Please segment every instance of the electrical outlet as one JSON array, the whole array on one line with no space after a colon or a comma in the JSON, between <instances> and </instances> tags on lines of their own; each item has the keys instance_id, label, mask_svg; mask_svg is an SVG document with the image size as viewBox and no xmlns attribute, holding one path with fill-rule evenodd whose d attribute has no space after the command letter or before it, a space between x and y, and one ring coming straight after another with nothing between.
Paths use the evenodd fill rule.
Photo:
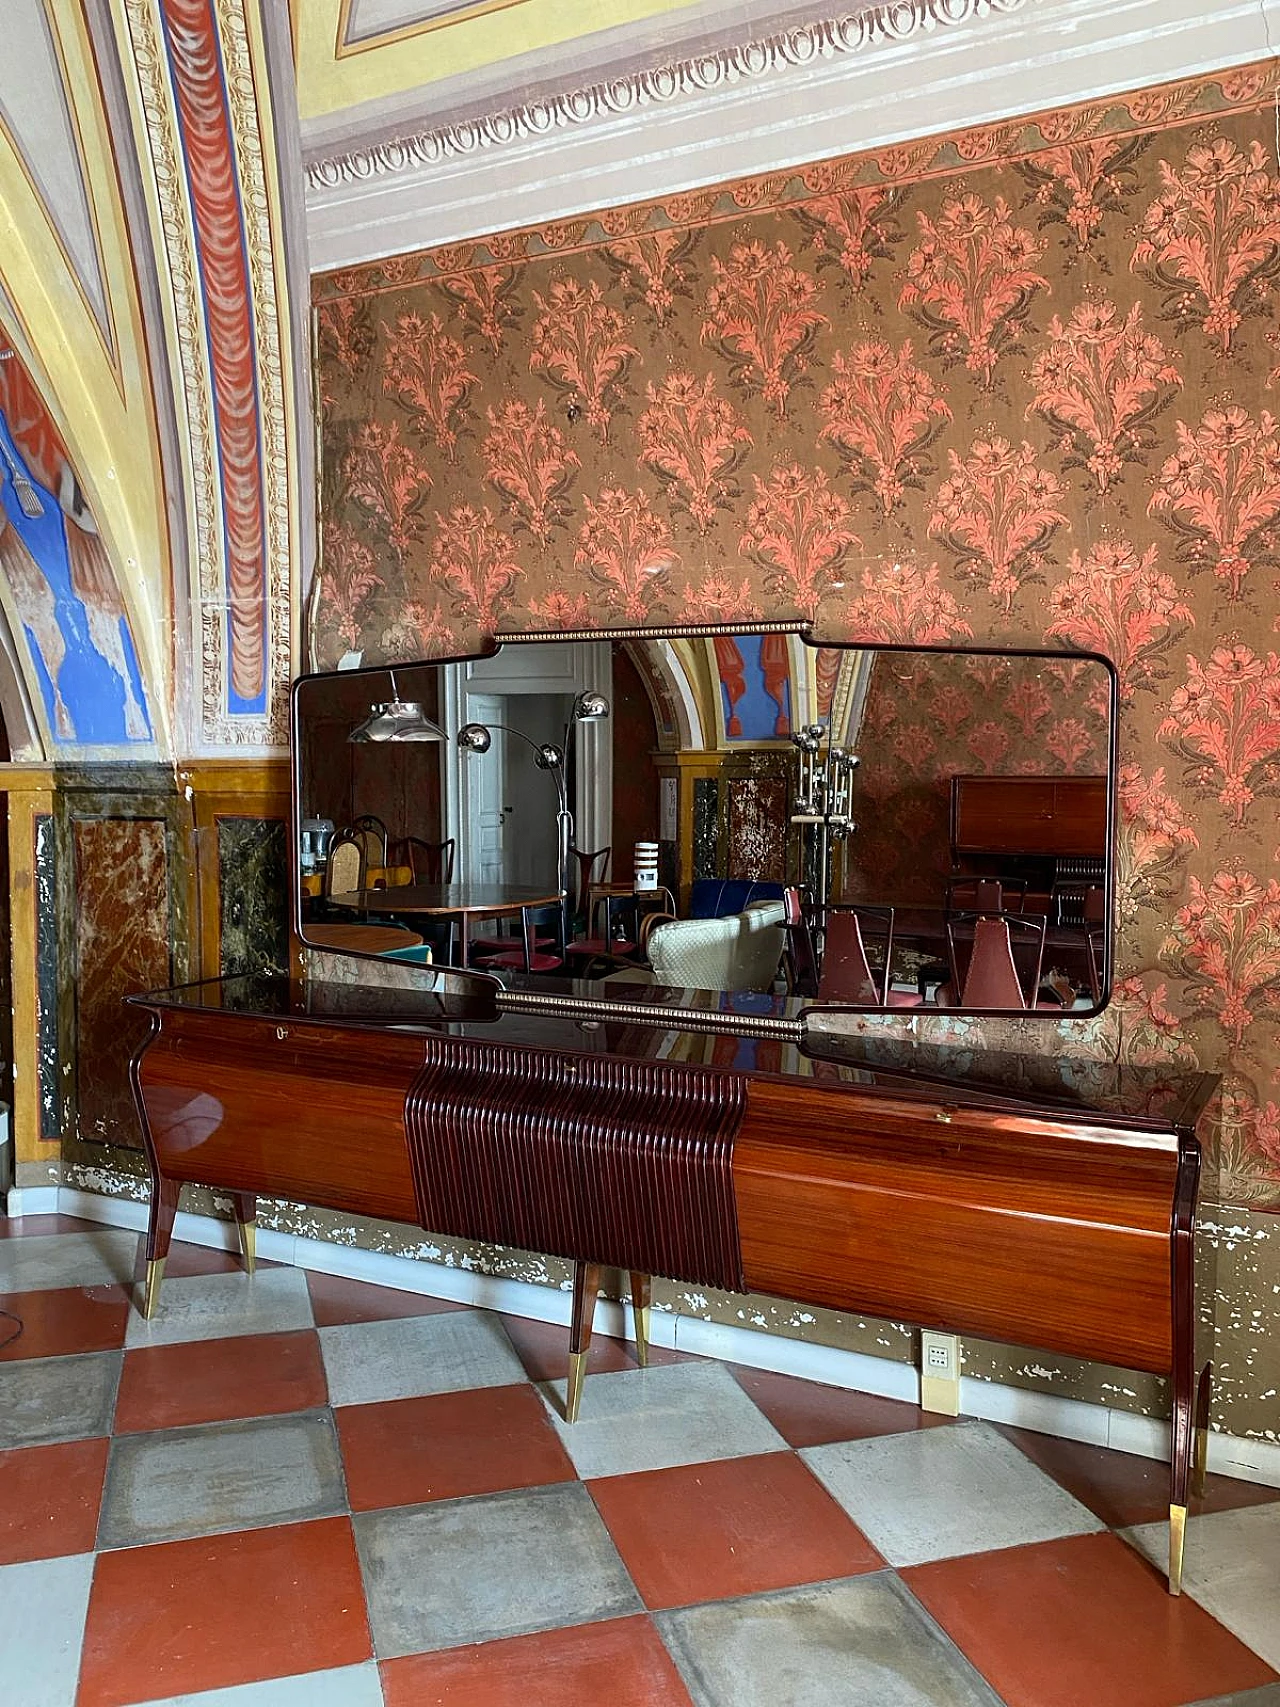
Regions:
<instances>
[{"instance_id":1,"label":"electrical outlet","mask_svg":"<svg viewBox=\"0 0 1280 1707\"><path fill-rule=\"evenodd\" d=\"M959 1415L960 1354L958 1337L925 1329L921 1334L921 1405L923 1409L946 1415Z\"/></svg>"}]
</instances>

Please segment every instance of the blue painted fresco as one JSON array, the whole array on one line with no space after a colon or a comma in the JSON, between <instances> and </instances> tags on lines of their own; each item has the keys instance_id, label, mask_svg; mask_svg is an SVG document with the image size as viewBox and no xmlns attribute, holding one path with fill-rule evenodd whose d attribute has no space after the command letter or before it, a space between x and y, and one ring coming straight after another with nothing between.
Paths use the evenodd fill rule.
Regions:
<instances>
[{"instance_id":1,"label":"blue painted fresco","mask_svg":"<svg viewBox=\"0 0 1280 1707\"><path fill-rule=\"evenodd\" d=\"M56 496L42 485L22 456L0 410L0 506L9 525L30 554L38 574L27 588L11 567L10 587L27 639L54 741L61 745L107 745L151 740L152 732L137 656L125 616L117 611L89 611L73 585L67 520ZM65 653L59 663L49 623L54 623Z\"/></svg>"},{"instance_id":2,"label":"blue painted fresco","mask_svg":"<svg viewBox=\"0 0 1280 1707\"><path fill-rule=\"evenodd\" d=\"M791 726L791 687L789 676L783 678L780 699L767 690L762 648L767 639L776 648L777 638L750 634L736 636L732 643L742 662L743 693L733 702L721 670L721 694L727 740L735 741L775 740ZM735 714L741 729L731 728Z\"/></svg>"}]
</instances>

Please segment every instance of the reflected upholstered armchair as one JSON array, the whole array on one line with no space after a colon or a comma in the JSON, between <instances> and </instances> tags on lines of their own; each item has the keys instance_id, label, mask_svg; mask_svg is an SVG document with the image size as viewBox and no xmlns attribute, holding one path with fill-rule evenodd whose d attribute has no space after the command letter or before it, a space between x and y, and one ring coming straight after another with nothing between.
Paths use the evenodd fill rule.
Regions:
<instances>
[{"instance_id":1,"label":"reflected upholstered armchair","mask_svg":"<svg viewBox=\"0 0 1280 1707\"><path fill-rule=\"evenodd\" d=\"M784 946L784 908L780 899L754 903L741 912L727 917L674 920L657 925L648 936L647 950L655 981L669 986L698 989L769 992L777 978Z\"/></svg>"}]
</instances>

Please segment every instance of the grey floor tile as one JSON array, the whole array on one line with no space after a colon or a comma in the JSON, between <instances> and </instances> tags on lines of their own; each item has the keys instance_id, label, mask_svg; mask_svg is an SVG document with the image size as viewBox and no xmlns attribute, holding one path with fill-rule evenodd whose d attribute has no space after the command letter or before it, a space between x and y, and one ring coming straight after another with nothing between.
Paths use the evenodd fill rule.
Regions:
<instances>
[{"instance_id":1,"label":"grey floor tile","mask_svg":"<svg viewBox=\"0 0 1280 1707\"><path fill-rule=\"evenodd\" d=\"M722 1364L698 1361L587 1377L578 1421L570 1426L563 1421L564 1382L544 1388L552 1421L580 1476L584 1479L787 1449L785 1442Z\"/></svg>"},{"instance_id":2,"label":"grey floor tile","mask_svg":"<svg viewBox=\"0 0 1280 1707\"><path fill-rule=\"evenodd\" d=\"M314 1320L304 1271L290 1267L263 1270L251 1277L241 1272L177 1278L163 1282L157 1313L149 1323L133 1312L126 1335L126 1348L170 1344L216 1338L284 1332L313 1327Z\"/></svg>"},{"instance_id":3,"label":"grey floor tile","mask_svg":"<svg viewBox=\"0 0 1280 1707\"><path fill-rule=\"evenodd\" d=\"M131 1288L139 1235L128 1231L104 1228L82 1232L44 1235L0 1240L0 1292L16 1292L116 1284Z\"/></svg>"},{"instance_id":4,"label":"grey floor tile","mask_svg":"<svg viewBox=\"0 0 1280 1707\"><path fill-rule=\"evenodd\" d=\"M100 1548L124 1547L332 1515L346 1509L345 1484L331 1415L326 1411L124 1436L112 1442L97 1539Z\"/></svg>"},{"instance_id":5,"label":"grey floor tile","mask_svg":"<svg viewBox=\"0 0 1280 1707\"><path fill-rule=\"evenodd\" d=\"M655 1620L697 1707L929 1707L1000 1707L999 1699L890 1572L741 1600L712 1603L655 1615Z\"/></svg>"},{"instance_id":6,"label":"grey floor tile","mask_svg":"<svg viewBox=\"0 0 1280 1707\"><path fill-rule=\"evenodd\" d=\"M1280 1682L1237 1693L1191 1704L1191 1707L1280 1707Z\"/></svg>"},{"instance_id":7,"label":"grey floor tile","mask_svg":"<svg viewBox=\"0 0 1280 1707\"><path fill-rule=\"evenodd\" d=\"M1183 1590L1272 1666L1280 1671L1280 1504L1268 1504L1190 1518L1185 1547ZM1146 1525L1124 1532L1126 1538L1163 1571L1167 1568L1168 1528L1164 1522Z\"/></svg>"},{"instance_id":8,"label":"grey floor tile","mask_svg":"<svg viewBox=\"0 0 1280 1707\"><path fill-rule=\"evenodd\" d=\"M355 1522L376 1653L383 1659L640 1612L640 1600L586 1489L576 1483L358 1515Z\"/></svg>"},{"instance_id":9,"label":"grey floor tile","mask_svg":"<svg viewBox=\"0 0 1280 1707\"><path fill-rule=\"evenodd\" d=\"M45 1444L104 1435L110 1433L122 1354L106 1352L67 1357L22 1359L0 1364L0 1449Z\"/></svg>"},{"instance_id":10,"label":"grey floor tile","mask_svg":"<svg viewBox=\"0 0 1280 1707\"><path fill-rule=\"evenodd\" d=\"M92 1553L0 1567L0 1698L16 1707L74 1707L81 1650L94 1561Z\"/></svg>"},{"instance_id":11,"label":"grey floor tile","mask_svg":"<svg viewBox=\"0 0 1280 1707\"><path fill-rule=\"evenodd\" d=\"M298 1675L192 1694L185 1694L144 1703L141 1707L384 1707L376 1661L361 1665Z\"/></svg>"},{"instance_id":12,"label":"grey floor tile","mask_svg":"<svg viewBox=\"0 0 1280 1707\"><path fill-rule=\"evenodd\" d=\"M497 1317L480 1311L455 1311L435 1315L321 1328L320 1337L332 1404L338 1406L520 1383L528 1378Z\"/></svg>"},{"instance_id":13,"label":"grey floor tile","mask_svg":"<svg viewBox=\"0 0 1280 1707\"><path fill-rule=\"evenodd\" d=\"M1106 1526L986 1423L965 1422L949 1428L843 1442L806 1449L800 1455L876 1547L894 1565L905 1565L1097 1531Z\"/></svg>"}]
</instances>

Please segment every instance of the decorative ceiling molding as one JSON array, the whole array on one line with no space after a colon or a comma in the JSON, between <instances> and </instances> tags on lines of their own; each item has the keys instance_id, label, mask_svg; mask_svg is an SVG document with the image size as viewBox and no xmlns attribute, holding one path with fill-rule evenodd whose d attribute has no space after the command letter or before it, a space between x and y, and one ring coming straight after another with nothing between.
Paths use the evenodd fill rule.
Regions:
<instances>
[{"instance_id":1,"label":"decorative ceiling molding","mask_svg":"<svg viewBox=\"0 0 1280 1707\"><path fill-rule=\"evenodd\" d=\"M893 0L882 4L780 31L755 41L685 58L669 65L601 81L562 94L387 141L370 144L312 161L307 168L308 185L315 189L398 174L457 155L465 155L655 105L770 76L825 59L857 53L881 42L903 42L915 35L994 14L1008 14L1044 4L1046 0Z\"/></svg>"},{"instance_id":2,"label":"decorative ceiling molding","mask_svg":"<svg viewBox=\"0 0 1280 1707\"><path fill-rule=\"evenodd\" d=\"M321 272L783 170L1194 77L1276 56L1280 35L1280 0L1154 0L900 0L772 35L747 47L702 55L661 70L599 81L579 91L316 160L309 168L307 224L312 272Z\"/></svg>"}]
</instances>

